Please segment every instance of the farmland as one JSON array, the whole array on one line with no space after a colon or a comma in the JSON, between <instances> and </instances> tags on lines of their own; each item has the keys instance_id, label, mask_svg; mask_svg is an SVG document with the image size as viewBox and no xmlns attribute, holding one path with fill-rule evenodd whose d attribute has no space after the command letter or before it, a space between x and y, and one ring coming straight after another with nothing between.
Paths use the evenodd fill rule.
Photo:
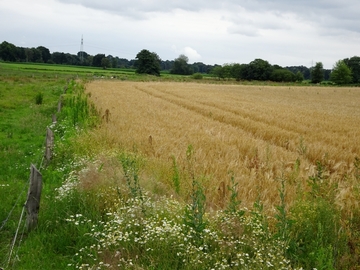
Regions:
<instances>
[{"instance_id":1,"label":"farmland","mask_svg":"<svg viewBox=\"0 0 360 270\"><path fill-rule=\"evenodd\" d=\"M360 176L359 124L360 112L358 105L360 93L358 88L312 86L305 84L291 85L249 82L220 81L208 78L201 81L183 76L140 76L127 71L93 69L76 67L0 63L1 72L0 101L1 149L2 153L0 187L5 195L1 205L0 266L9 269L269 269L355 269L359 266L360 242L359 180ZM43 175L43 187L38 226L34 231L26 231L20 216L25 198L29 163L39 166ZM48 126L54 131L55 139L53 158L47 166L42 164L44 134ZM51 114L56 114L58 123L51 123ZM57 107L59 99L63 102L61 112Z\"/></svg>"},{"instance_id":2,"label":"farmland","mask_svg":"<svg viewBox=\"0 0 360 270\"><path fill-rule=\"evenodd\" d=\"M87 91L91 94L91 98L104 115L107 109L108 121L92 134L102 147L118 147L129 150L135 148L149 159L146 175L151 179L162 182L165 186L163 190L171 190L171 171L172 157L177 161L180 168L186 168L186 149L191 144L194 150L194 170L198 177L202 177L206 192L209 206L215 209L221 207L228 194L227 187L232 176L240 183L239 197L244 205L250 206L259 196L268 210L273 210L279 199L278 192L281 178L287 178L287 201L294 201L300 189L308 190L307 179L316 173L316 163L320 162L327 169L326 174L327 182L337 186L336 203L346 211L358 204L351 193L354 184L352 179L347 176L355 171L354 162L356 157L360 156L360 130L357 123L360 123L360 109L357 103L360 99L360 92L355 88L332 88L320 87L215 85L191 83L167 83L111 82L95 81L87 86ZM185 182L183 186L184 196L190 184Z\"/></svg>"}]
</instances>

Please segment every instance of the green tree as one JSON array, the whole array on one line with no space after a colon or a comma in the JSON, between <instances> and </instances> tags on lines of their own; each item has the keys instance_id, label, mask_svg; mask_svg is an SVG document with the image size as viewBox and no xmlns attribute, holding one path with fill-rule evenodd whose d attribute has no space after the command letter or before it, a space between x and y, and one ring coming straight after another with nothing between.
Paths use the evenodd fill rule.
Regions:
<instances>
[{"instance_id":1,"label":"green tree","mask_svg":"<svg viewBox=\"0 0 360 270\"><path fill-rule=\"evenodd\" d=\"M273 70L270 76L270 78L272 81L281 82L292 82L296 81L296 77L294 73L289 70L282 68L278 68Z\"/></svg>"},{"instance_id":2,"label":"green tree","mask_svg":"<svg viewBox=\"0 0 360 270\"><path fill-rule=\"evenodd\" d=\"M182 54L179 57L174 60L174 64L170 72L170 73L175 74L186 75L190 75L194 72L193 71L189 65L188 62L189 60L187 56Z\"/></svg>"},{"instance_id":3,"label":"green tree","mask_svg":"<svg viewBox=\"0 0 360 270\"><path fill-rule=\"evenodd\" d=\"M255 80L264 81L269 80L273 69L269 62L261 59L255 59L247 65L245 66L243 71L244 79L249 80Z\"/></svg>"},{"instance_id":4,"label":"green tree","mask_svg":"<svg viewBox=\"0 0 360 270\"><path fill-rule=\"evenodd\" d=\"M314 68L312 68L311 73L311 82L314 83L319 83L323 81L324 77L324 71L322 62L317 62Z\"/></svg>"},{"instance_id":5,"label":"green tree","mask_svg":"<svg viewBox=\"0 0 360 270\"><path fill-rule=\"evenodd\" d=\"M218 78L220 81L220 79L224 79L225 77L225 75L224 70L222 66L216 65L211 71L210 73L214 76Z\"/></svg>"},{"instance_id":6,"label":"green tree","mask_svg":"<svg viewBox=\"0 0 360 270\"><path fill-rule=\"evenodd\" d=\"M302 72L301 71L297 71L295 75L296 81L298 82L302 82L304 80L304 76Z\"/></svg>"},{"instance_id":7,"label":"green tree","mask_svg":"<svg viewBox=\"0 0 360 270\"><path fill-rule=\"evenodd\" d=\"M354 57L344 59L345 64L351 69L352 73L352 83L360 83L360 57L358 56L352 56Z\"/></svg>"},{"instance_id":8,"label":"green tree","mask_svg":"<svg viewBox=\"0 0 360 270\"><path fill-rule=\"evenodd\" d=\"M352 74L351 69L347 66L343 60L340 60L335 63L335 64L330 75L330 80L337 84L346 84L351 83L352 79Z\"/></svg>"},{"instance_id":9,"label":"green tree","mask_svg":"<svg viewBox=\"0 0 360 270\"><path fill-rule=\"evenodd\" d=\"M15 45L12 44L5 41L0 44L0 59L2 59L4 61L16 61L16 54L17 50Z\"/></svg>"},{"instance_id":10,"label":"green tree","mask_svg":"<svg viewBox=\"0 0 360 270\"><path fill-rule=\"evenodd\" d=\"M65 64L66 62L66 55L62 52L54 52L52 55L52 61L56 64Z\"/></svg>"},{"instance_id":11,"label":"green tree","mask_svg":"<svg viewBox=\"0 0 360 270\"><path fill-rule=\"evenodd\" d=\"M145 49L141 50L136 56L136 60L135 64L136 68L136 73L141 74L148 74L158 76L160 76L160 64L161 60L157 54L153 52L151 52Z\"/></svg>"},{"instance_id":12,"label":"green tree","mask_svg":"<svg viewBox=\"0 0 360 270\"><path fill-rule=\"evenodd\" d=\"M235 80L239 81L243 79L244 75L243 76L244 69L246 65L244 64L233 64L231 67L231 78L232 76Z\"/></svg>"},{"instance_id":13,"label":"green tree","mask_svg":"<svg viewBox=\"0 0 360 270\"><path fill-rule=\"evenodd\" d=\"M224 64L222 68L222 71L224 78L229 79L232 77L232 65L230 64Z\"/></svg>"},{"instance_id":14,"label":"green tree","mask_svg":"<svg viewBox=\"0 0 360 270\"><path fill-rule=\"evenodd\" d=\"M104 57L101 59L101 65L103 69L105 69L111 67L111 63L109 59L110 58Z\"/></svg>"},{"instance_id":15,"label":"green tree","mask_svg":"<svg viewBox=\"0 0 360 270\"><path fill-rule=\"evenodd\" d=\"M102 65L102 59L105 58L105 54L98 54L94 56L93 59L92 66L99 67L103 66Z\"/></svg>"},{"instance_id":16,"label":"green tree","mask_svg":"<svg viewBox=\"0 0 360 270\"><path fill-rule=\"evenodd\" d=\"M42 56L42 52L36 48L32 48L29 50L32 50L32 58L31 62L42 63L44 62Z\"/></svg>"},{"instance_id":17,"label":"green tree","mask_svg":"<svg viewBox=\"0 0 360 270\"><path fill-rule=\"evenodd\" d=\"M43 46L40 46L36 48L41 54L42 61L45 63L47 63L51 58L51 54L48 48L47 48Z\"/></svg>"}]
</instances>

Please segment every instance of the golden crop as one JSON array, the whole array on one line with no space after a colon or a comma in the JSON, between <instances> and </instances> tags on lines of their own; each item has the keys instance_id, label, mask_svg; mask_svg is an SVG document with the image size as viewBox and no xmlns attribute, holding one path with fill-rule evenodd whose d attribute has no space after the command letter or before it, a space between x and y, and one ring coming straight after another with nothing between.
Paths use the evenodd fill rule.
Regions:
<instances>
[{"instance_id":1,"label":"golden crop","mask_svg":"<svg viewBox=\"0 0 360 270\"><path fill-rule=\"evenodd\" d=\"M103 117L103 123L89 136L94 149L118 149L138 152L146 158L146 164L143 170L143 185L158 192L172 193L173 160L175 159L181 175L181 191L185 198L191 185L189 170L193 171L196 178L201 180L206 192L208 206L213 208L222 207L229 196L228 186L232 175L238 183L239 198L244 206L250 206L256 199L260 199L269 211L279 202L280 179L286 179L286 199L290 202L308 190L307 179L316 173L316 162L319 161L327 168L325 178L336 193L336 202L340 207L347 208L357 207L354 188L357 184L354 165L355 157L360 157L360 92L358 88L344 88L309 86L298 87L290 86L259 86L161 82L137 82L95 81L87 84L87 92L91 93L91 98ZM194 154L190 162L186 156L186 150L190 144L194 150Z\"/></svg>"}]
</instances>

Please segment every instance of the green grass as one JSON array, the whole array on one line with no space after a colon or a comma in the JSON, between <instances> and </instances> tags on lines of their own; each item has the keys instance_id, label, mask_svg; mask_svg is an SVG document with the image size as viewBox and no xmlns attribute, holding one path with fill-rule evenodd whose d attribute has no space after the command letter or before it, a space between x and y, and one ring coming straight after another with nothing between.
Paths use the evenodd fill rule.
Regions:
<instances>
[{"instance_id":1,"label":"green grass","mask_svg":"<svg viewBox=\"0 0 360 270\"><path fill-rule=\"evenodd\" d=\"M1 64L0 83L0 167L1 172L0 183L0 192L4 195L0 207L0 219L1 223L0 240L0 266L5 266L9 252L10 244L13 238L23 205L25 202L28 188L29 170L31 164L35 164L39 168L42 161L46 128L52 121L52 114L56 112L56 108L59 97L62 92L68 78L63 76L50 78L39 73L31 74L21 71L6 68ZM41 104L36 104L36 97L40 91L42 94L42 100ZM9 215L12 209L12 214Z\"/></svg>"}]
</instances>

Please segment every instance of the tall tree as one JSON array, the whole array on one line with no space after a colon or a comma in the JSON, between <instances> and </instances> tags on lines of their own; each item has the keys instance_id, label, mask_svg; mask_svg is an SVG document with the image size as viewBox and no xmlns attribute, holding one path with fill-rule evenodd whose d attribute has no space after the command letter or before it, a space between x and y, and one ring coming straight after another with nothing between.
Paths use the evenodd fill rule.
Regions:
<instances>
[{"instance_id":1,"label":"tall tree","mask_svg":"<svg viewBox=\"0 0 360 270\"><path fill-rule=\"evenodd\" d=\"M244 79L249 80L255 80L264 81L269 80L273 69L269 62L261 59L256 59L254 60L244 67L243 73L244 75Z\"/></svg>"},{"instance_id":2,"label":"tall tree","mask_svg":"<svg viewBox=\"0 0 360 270\"><path fill-rule=\"evenodd\" d=\"M0 44L0 59L1 59L5 61L16 61L17 51L16 46L12 44L5 41Z\"/></svg>"},{"instance_id":3,"label":"tall tree","mask_svg":"<svg viewBox=\"0 0 360 270\"><path fill-rule=\"evenodd\" d=\"M323 81L324 79L324 71L322 62L318 62L314 65L316 66L311 70L311 82L314 83L319 83Z\"/></svg>"},{"instance_id":4,"label":"tall tree","mask_svg":"<svg viewBox=\"0 0 360 270\"><path fill-rule=\"evenodd\" d=\"M105 54L98 54L94 56L92 66L99 67L103 66L100 64L102 64L101 62L104 57L105 59Z\"/></svg>"},{"instance_id":5,"label":"tall tree","mask_svg":"<svg viewBox=\"0 0 360 270\"><path fill-rule=\"evenodd\" d=\"M40 46L36 48L41 54L42 61L45 63L47 63L51 58L51 54L49 49L43 46Z\"/></svg>"},{"instance_id":6,"label":"tall tree","mask_svg":"<svg viewBox=\"0 0 360 270\"><path fill-rule=\"evenodd\" d=\"M243 79L243 74L242 74L244 66L245 65L243 65L236 63L231 66L231 76L237 80L235 81L241 81L239 80Z\"/></svg>"},{"instance_id":7,"label":"tall tree","mask_svg":"<svg viewBox=\"0 0 360 270\"><path fill-rule=\"evenodd\" d=\"M359 84L360 82L360 57L358 56L352 56L354 57L344 59L344 61L349 68L351 69L352 73L352 82L355 83Z\"/></svg>"},{"instance_id":8,"label":"tall tree","mask_svg":"<svg viewBox=\"0 0 360 270\"><path fill-rule=\"evenodd\" d=\"M33 62L41 63L45 62L43 60L41 51L36 48L31 48L32 54L32 59L28 61Z\"/></svg>"},{"instance_id":9,"label":"tall tree","mask_svg":"<svg viewBox=\"0 0 360 270\"><path fill-rule=\"evenodd\" d=\"M136 68L136 73L143 74L148 74L158 76L160 76L160 64L161 60L157 54L153 52L151 52L145 49L141 50L136 56L136 60L135 64Z\"/></svg>"},{"instance_id":10,"label":"tall tree","mask_svg":"<svg viewBox=\"0 0 360 270\"><path fill-rule=\"evenodd\" d=\"M182 53L179 57L174 60L174 63L172 68L170 72L173 74L187 75L191 75L193 72L188 63L189 60L187 56L183 54Z\"/></svg>"},{"instance_id":11,"label":"tall tree","mask_svg":"<svg viewBox=\"0 0 360 270\"><path fill-rule=\"evenodd\" d=\"M215 67L211 69L210 73L216 77L220 80L220 79L224 79L225 77L225 73L223 67L219 65L215 65Z\"/></svg>"},{"instance_id":12,"label":"tall tree","mask_svg":"<svg viewBox=\"0 0 360 270\"><path fill-rule=\"evenodd\" d=\"M330 75L330 80L337 84L346 84L351 83L352 79L352 74L351 69L347 66L343 60L340 60L336 62Z\"/></svg>"},{"instance_id":13,"label":"tall tree","mask_svg":"<svg viewBox=\"0 0 360 270\"><path fill-rule=\"evenodd\" d=\"M103 69L107 69L107 68L111 67L111 63L109 59L110 58L104 57L101 59L101 65Z\"/></svg>"}]
</instances>

